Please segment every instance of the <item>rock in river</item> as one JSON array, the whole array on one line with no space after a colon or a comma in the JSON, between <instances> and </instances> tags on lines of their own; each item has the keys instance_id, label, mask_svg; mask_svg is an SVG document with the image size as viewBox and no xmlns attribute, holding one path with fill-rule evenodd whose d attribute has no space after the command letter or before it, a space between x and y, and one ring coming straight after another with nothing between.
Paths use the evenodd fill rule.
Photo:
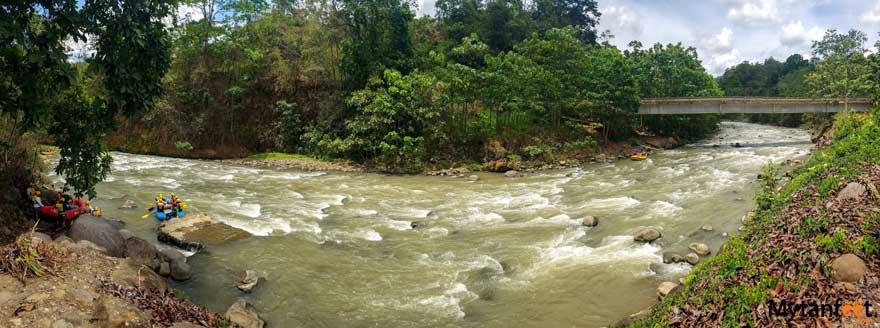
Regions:
<instances>
[{"instance_id":1,"label":"rock in river","mask_svg":"<svg viewBox=\"0 0 880 328\"><path fill-rule=\"evenodd\" d=\"M251 234L243 230L228 225L213 219L206 215L201 213L197 214L162 222L159 226L158 240L165 243L184 249L191 251L196 251L203 248L209 244L218 244L223 242L249 238Z\"/></svg>"},{"instance_id":2,"label":"rock in river","mask_svg":"<svg viewBox=\"0 0 880 328\"><path fill-rule=\"evenodd\" d=\"M186 262L186 257L178 251L173 249L166 249L161 252L162 261L168 263L170 276L174 279L180 281L184 281L191 278L191 268ZM162 274L164 270L160 264L160 274Z\"/></svg>"},{"instance_id":3,"label":"rock in river","mask_svg":"<svg viewBox=\"0 0 880 328\"><path fill-rule=\"evenodd\" d=\"M237 288L242 291L246 293L250 293L257 285L259 281L265 279L265 274L256 271L250 270L246 270L243 274L240 279Z\"/></svg>"},{"instance_id":4,"label":"rock in river","mask_svg":"<svg viewBox=\"0 0 880 328\"><path fill-rule=\"evenodd\" d=\"M710 225L708 224L701 226L701 230L706 231L712 231L713 229L714 228Z\"/></svg>"},{"instance_id":5,"label":"rock in river","mask_svg":"<svg viewBox=\"0 0 880 328\"><path fill-rule=\"evenodd\" d=\"M688 263L692 265L694 265L698 264L700 260L699 256L695 253L690 253L685 256L685 261Z\"/></svg>"},{"instance_id":6,"label":"rock in river","mask_svg":"<svg viewBox=\"0 0 880 328\"><path fill-rule=\"evenodd\" d=\"M641 242L653 242L661 237L661 233L655 229L651 228L643 228L637 232L634 236L634 241Z\"/></svg>"},{"instance_id":7,"label":"rock in river","mask_svg":"<svg viewBox=\"0 0 880 328\"><path fill-rule=\"evenodd\" d=\"M520 177L521 175L518 171L514 170L509 170L504 173L504 176L509 178Z\"/></svg>"},{"instance_id":8,"label":"rock in river","mask_svg":"<svg viewBox=\"0 0 880 328\"><path fill-rule=\"evenodd\" d=\"M831 264L832 272L831 270L831 275L834 280L842 282L853 283L858 282L866 273L866 266L863 260L854 254L845 254L833 260Z\"/></svg>"},{"instance_id":9,"label":"rock in river","mask_svg":"<svg viewBox=\"0 0 880 328\"><path fill-rule=\"evenodd\" d=\"M708 245L701 243L691 243L690 245L689 243L689 248L697 254L703 256L710 255L711 251Z\"/></svg>"},{"instance_id":10,"label":"rock in river","mask_svg":"<svg viewBox=\"0 0 880 328\"><path fill-rule=\"evenodd\" d=\"M259 317L252 305L243 299L239 299L229 307L226 313L226 319L234 323L243 328L262 328L265 326L265 322L261 319Z\"/></svg>"},{"instance_id":11,"label":"rock in river","mask_svg":"<svg viewBox=\"0 0 880 328\"><path fill-rule=\"evenodd\" d=\"M584 226L593 227L597 226L599 222L598 218L597 218L593 216L586 216L582 219L582 223Z\"/></svg>"}]
</instances>

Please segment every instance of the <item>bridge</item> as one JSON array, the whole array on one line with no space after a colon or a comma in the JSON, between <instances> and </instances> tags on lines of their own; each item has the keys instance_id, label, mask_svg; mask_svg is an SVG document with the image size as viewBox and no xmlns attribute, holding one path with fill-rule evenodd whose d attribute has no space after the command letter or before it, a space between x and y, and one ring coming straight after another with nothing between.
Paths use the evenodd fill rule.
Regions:
<instances>
[{"instance_id":1,"label":"bridge","mask_svg":"<svg viewBox=\"0 0 880 328\"><path fill-rule=\"evenodd\" d=\"M849 111L860 112L868 111L874 105L871 98L801 98L779 97L689 97L685 98L648 98L642 99L642 104L637 114L654 115L689 114L766 113L829 113Z\"/></svg>"}]
</instances>

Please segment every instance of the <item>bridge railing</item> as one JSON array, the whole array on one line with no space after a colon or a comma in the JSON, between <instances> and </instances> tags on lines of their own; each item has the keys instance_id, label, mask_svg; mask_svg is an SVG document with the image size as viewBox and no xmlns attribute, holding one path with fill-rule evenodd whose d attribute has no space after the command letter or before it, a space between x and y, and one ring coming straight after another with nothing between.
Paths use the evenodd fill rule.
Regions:
<instances>
[{"instance_id":1,"label":"bridge railing","mask_svg":"<svg viewBox=\"0 0 880 328\"><path fill-rule=\"evenodd\" d=\"M873 107L874 101L870 98L803 98L781 97L678 97L676 98L648 98L642 99L642 105L639 110L639 114L656 115L672 114L743 113L815 113L853 111L865 111Z\"/></svg>"}]
</instances>

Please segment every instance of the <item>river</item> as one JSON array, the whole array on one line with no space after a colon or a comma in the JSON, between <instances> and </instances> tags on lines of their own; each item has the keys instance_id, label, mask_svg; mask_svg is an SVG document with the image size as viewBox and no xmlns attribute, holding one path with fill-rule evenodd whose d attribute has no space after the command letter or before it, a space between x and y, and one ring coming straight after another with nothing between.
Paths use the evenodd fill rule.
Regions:
<instances>
[{"instance_id":1,"label":"river","mask_svg":"<svg viewBox=\"0 0 880 328\"><path fill-rule=\"evenodd\" d=\"M755 178L763 165L809 154L809 135L804 130L725 122L716 136L690 146L655 153L647 160L589 164L579 168L531 173L521 178L506 178L498 174L479 173L479 181L443 177L400 176L365 173L279 171L231 166L217 162L114 153L113 174L96 188L106 216L123 219L134 233L155 242L155 219L140 219L144 211L118 209L125 199L137 200L144 208L158 192L177 191L194 209L253 233L255 237L209 248L189 258L195 277L179 286L195 301L221 313L241 294L234 286L240 271L251 269L266 271L269 280L244 297L251 301L271 327L516 327L605 326L651 305L656 300L656 286L662 281L676 281L691 269L686 264L662 265L661 253L671 251L684 254L689 242L705 242L715 250L727 239L722 233L736 234L742 216L753 206ZM634 243L631 235L642 226L660 229L664 237L652 244ZM581 216L597 216L601 223L592 229L581 225ZM705 223L715 227L710 233L699 230ZM746 147L724 146L737 142Z\"/></svg>"}]
</instances>

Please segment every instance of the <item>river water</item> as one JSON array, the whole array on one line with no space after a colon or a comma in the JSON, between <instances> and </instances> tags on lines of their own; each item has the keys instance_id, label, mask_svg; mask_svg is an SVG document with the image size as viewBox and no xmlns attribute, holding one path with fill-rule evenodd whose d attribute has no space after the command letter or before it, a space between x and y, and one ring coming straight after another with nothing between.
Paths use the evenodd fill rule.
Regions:
<instances>
[{"instance_id":1,"label":"river water","mask_svg":"<svg viewBox=\"0 0 880 328\"><path fill-rule=\"evenodd\" d=\"M694 145L655 153L647 160L589 164L580 168L527 174L521 178L505 178L498 174L479 174L479 181L443 177L386 175L367 173L305 172L244 168L216 162L114 153L113 174L96 188L106 216L123 219L134 233L155 242L155 219L141 219L142 211L117 209L128 198L145 207L158 192L176 191L196 210L255 234L253 238L211 247L189 258L195 278L179 286L195 301L221 313L241 294L234 286L240 272L247 269L266 271L269 280L244 297L254 304L268 324L275 327L514 327L605 326L651 305L656 298L656 286L662 281L676 281L691 268L686 264L662 265L663 252L685 253L689 242L705 242L715 250L727 239L721 233L736 234L741 218L753 205L755 178L763 165L808 154L810 146L806 131L740 123L724 123L718 135ZM634 243L631 235L642 226L660 229L664 237L652 244ZM581 226L582 216L594 215L601 220L595 229ZM715 227L710 233L699 230L704 223ZM737 141L746 147L729 147Z\"/></svg>"}]
</instances>

